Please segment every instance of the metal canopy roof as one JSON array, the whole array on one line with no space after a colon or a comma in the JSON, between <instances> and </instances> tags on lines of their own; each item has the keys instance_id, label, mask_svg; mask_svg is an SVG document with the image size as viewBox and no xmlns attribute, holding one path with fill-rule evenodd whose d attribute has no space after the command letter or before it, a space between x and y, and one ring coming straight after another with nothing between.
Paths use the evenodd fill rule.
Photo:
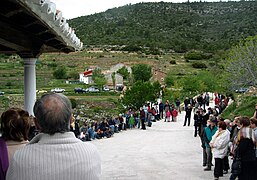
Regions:
<instances>
[{"instance_id":1,"label":"metal canopy roof","mask_svg":"<svg viewBox=\"0 0 257 180\"><path fill-rule=\"evenodd\" d=\"M61 11L56 10L55 4L47 0L2 0L0 7L0 53L4 53L11 54L16 53L20 55L21 57L26 58L38 57L41 53L46 52L63 52L68 53L76 50L80 50L83 45L80 41L75 34L73 29L69 26L65 19L62 15Z\"/></svg>"}]
</instances>

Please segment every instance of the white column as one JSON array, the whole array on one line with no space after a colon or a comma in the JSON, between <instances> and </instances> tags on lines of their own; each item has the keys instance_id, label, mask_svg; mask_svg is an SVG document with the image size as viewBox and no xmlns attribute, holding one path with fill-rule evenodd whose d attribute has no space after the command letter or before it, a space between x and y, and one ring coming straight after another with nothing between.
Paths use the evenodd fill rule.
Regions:
<instances>
[{"instance_id":1,"label":"white column","mask_svg":"<svg viewBox=\"0 0 257 180\"><path fill-rule=\"evenodd\" d=\"M37 58L24 58L24 109L29 112L30 115L34 115L33 110L34 104L36 100L36 76L35 65Z\"/></svg>"}]
</instances>

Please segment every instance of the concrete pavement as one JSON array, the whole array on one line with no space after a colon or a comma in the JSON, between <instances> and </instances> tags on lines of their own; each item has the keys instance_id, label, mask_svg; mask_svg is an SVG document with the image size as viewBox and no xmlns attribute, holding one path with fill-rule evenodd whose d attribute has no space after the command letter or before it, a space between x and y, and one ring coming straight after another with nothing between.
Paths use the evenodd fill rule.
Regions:
<instances>
[{"instance_id":1,"label":"concrete pavement","mask_svg":"<svg viewBox=\"0 0 257 180\"><path fill-rule=\"evenodd\" d=\"M101 155L102 163L102 174L101 179L104 180L180 180L205 180L214 179L213 172L214 167L212 167L212 171L203 171L202 162L202 149L199 137L193 137L194 133L193 119L191 121L191 126L187 126L183 127L184 117L185 113L183 111L178 118L178 122L164 122L163 120L153 123L152 127L147 127L147 130L133 129L114 134L114 137L95 140L91 142L96 145ZM229 179L229 174L219 179Z\"/></svg>"}]
</instances>

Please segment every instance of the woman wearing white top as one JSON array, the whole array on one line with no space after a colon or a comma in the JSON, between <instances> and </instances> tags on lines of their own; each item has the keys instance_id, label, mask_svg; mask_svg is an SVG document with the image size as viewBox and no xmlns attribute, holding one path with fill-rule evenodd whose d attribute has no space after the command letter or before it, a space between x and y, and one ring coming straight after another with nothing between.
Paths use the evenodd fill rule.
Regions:
<instances>
[{"instance_id":1,"label":"woman wearing white top","mask_svg":"<svg viewBox=\"0 0 257 180\"><path fill-rule=\"evenodd\" d=\"M221 121L218 124L218 131L214 134L210 143L210 147L212 148L212 152L215 160L214 177L215 180L218 180L219 178L219 177L223 176L223 159L227 154L229 141L230 139L230 132L225 128L227 127L225 122Z\"/></svg>"}]
</instances>

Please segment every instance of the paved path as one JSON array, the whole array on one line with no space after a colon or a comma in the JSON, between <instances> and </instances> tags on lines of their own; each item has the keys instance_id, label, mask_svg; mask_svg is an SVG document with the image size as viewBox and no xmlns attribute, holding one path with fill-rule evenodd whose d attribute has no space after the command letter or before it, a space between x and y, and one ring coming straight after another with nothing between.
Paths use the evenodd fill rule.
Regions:
<instances>
[{"instance_id":1,"label":"paved path","mask_svg":"<svg viewBox=\"0 0 257 180\"><path fill-rule=\"evenodd\" d=\"M163 121L154 122L151 128L148 127L146 131L135 129L119 132L121 133L114 134L114 137L107 139L95 140L91 142L97 146L97 147L100 152L102 161L102 180L206 180L213 179L213 170L208 172L203 171L202 162L202 149L200 145L200 137L193 137L194 133L193 121L190 126L183 127L184 115L184 111L179 115L178 122L164 122ZM219 179L229 179L229 175L224 175L224 177Z\"/></svg>"}]
</instances>

